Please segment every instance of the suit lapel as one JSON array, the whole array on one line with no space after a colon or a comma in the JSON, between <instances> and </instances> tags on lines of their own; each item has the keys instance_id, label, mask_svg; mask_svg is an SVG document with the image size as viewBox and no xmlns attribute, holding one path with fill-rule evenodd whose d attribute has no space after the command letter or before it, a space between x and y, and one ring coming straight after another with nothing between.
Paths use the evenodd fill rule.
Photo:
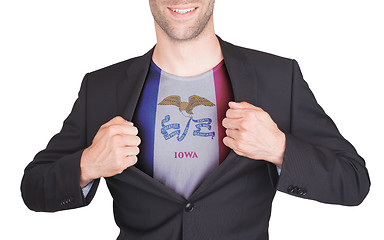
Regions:
<instances>
[{"instance_id":1,"label":"suit lapel","mask_svg":"<svg viewBox=\"0 0 384 240\"><path fill-rule=\"evenodd\" d=\"M256 70L253 66L248 63L247 57L241 50L241 48L235 46L229 43L224 41L218 36L224 58L224 61L231 81L232 87L234 94L235 101L239 102L244 101L257 105L257 96L258 98L257 89L258 79L257 75Z\"/></svg>"},{"instance_id":2,"label":"suit lapel","mask_svg":"<svg viewBox=\"0 0 384 240\"><path fill-rule=\"evenodd\" d=\"M118 114L121 114L124 119L131 121L143 87L146 79L150 64L154 48L153 48L142 56L133 59L126 71L126 77L121 80L117 85L117 90L116 88L117 96L117 104Z\"/></svg>"},{"instance_id":3,"label":"suit lapel","mask_svg":"<svg viewBox=\"0 0 384 240\"><path fill-rule=\"evenodd\" d=\"M141 93L149 70L154 48L153 48L144 55L131 60L132 62L126 70L126 76L116 85L117 101L117 106L118 114L127 120L132 121L133 116ZM109 184L114 184L114 182L123 182L150 192L161 197L176 201L177 202L183 202L185 199L145 173L140 170L135 166L131 166L122 173L108 179Z\"/></svg>"},{"instance_id":4,"label":"suit lapel","mask_svg":"<svg viewBox=\"0 0 384 240\"><path fill-rule=\"evenodd\" d=\"M219 40L224 59L225 64L231 83L235 101L239 102L244 101L257 105L257 75L255 70L248 62L247 64L246 56L239 51L239 48L229 43L224 41L219 37L217 36ZM232 149L221 165L218 166L203 182L192 195L190 200L195 200L208 193L215 188L215 186L232 178L238 174L240 174L249 167L248 163L252 162L254 165L258 164L254 161L238 161L240 158ZM262 164L265 162L257 162Z\"/></svg>"}]
</instances>

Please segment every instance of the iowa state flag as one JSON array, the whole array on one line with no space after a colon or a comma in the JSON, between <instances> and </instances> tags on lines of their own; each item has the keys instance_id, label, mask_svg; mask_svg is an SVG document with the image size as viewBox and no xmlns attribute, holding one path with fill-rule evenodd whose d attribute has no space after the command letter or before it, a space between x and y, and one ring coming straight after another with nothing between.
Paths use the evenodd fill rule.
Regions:
<instances>
[{"instance_id":1,"label":"iowa state flag","mask_svg":"<svg viewBox=\"0 0 384 240\"><path fill-rule=\"evenodd\" d=\"M228 102L233 100L233 94L228 75L223 60L215 67L209 71L193 77L180 77L164 72L152 62L148 75L137 106L133 120L139 131L139 135L142 141L139 147L140 152L136 166L144 172L187 199L201 183L225 158L230 150L223 144L222 140L226 133L221 123L228 108Z\"/></svg>"}]
</instances>

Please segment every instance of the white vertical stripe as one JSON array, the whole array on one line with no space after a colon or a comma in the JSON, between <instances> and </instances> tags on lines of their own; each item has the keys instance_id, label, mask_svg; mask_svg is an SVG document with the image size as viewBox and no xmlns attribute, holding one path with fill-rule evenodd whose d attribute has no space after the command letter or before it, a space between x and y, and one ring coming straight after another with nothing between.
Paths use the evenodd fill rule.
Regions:
<instances>
[{"instance_id":1,"label":"white vertical stripe","mask_svg":"<svg viewBox=\"0 0 384 240\"><path fill-rule=\"evenodd\" d=\"M189 119L188 115L185 111L180 112L178 107L174 105L157 105L157 110L155 128L154 165L153 177L187 199L210 172L216 169L219 163L218 131L215 89L213 76L213 72L210 71L195 77L181 78L162 72L160 79L158 97L158 104L165 98L174 95L180 96L182 102L188 102L190 96L195 95L206 98L216 106L196 106L193 110L193 120L208 118L212 119L211 130L203 127L201 132L215 132L214 138L209 137L193 136L193 131L197 130L193 121L191 121L187 135L182 141L178 141L176 136L166 141L161 132L161 122L166 115L170 115L170 121L165 124L180 123L180 137ZM169 129L168 134L176 130L174 129Z\"/></svg>"}]
</instances>

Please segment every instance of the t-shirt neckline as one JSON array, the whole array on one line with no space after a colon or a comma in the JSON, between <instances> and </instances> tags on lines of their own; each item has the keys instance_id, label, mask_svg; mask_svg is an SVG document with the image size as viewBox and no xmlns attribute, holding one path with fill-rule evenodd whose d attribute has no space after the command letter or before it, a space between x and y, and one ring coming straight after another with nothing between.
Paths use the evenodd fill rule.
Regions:
<instances>
[{"instance_id":1,"label":"t-shirt neckline","mask_svg":"<svg viewBox=\"0 0 384 240\"><path fill-rule=\"evenodd\" d=\"M206 76L215 72L221 69L224 65L224 59L217 64L217 65L211 69L203 73L193 76L178 76L167 72L163 70L158 66L157 66L153 60L151 60L151 66L150 64L151 69L152 69L168 78L171 78L177 80L188 81L192 81L199 80L206 77Z\"/></svg>"}]
</instances>

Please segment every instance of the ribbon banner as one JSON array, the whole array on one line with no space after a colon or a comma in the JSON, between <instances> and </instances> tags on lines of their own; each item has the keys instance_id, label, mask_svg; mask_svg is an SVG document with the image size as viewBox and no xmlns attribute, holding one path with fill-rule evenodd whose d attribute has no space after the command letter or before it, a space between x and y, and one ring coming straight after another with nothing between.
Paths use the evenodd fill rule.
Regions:
<instances>
[{"instance_id":1,"label":"ribbon banner","mask_svg":"<svg viewBox=\"0 0 384 240\"><path fill-rule=\"evenodd\" d=\"M190 125L191 121L196 124L195 125L196 130L193 131L193 136L206 137L210 137L213 139L215 135L215 131L209 132L201 132L202 128L206 128L210 131L212 126L211 127L212 120L209 118L205 118L194 120L193 118L189 118L189 119L185 128L181 136L180 135L181 131L180 130L180 124L178 123L174 123L166 125L164 124L170 121L170 115L166 115L162 121L161 122L162 127L161 129L161 133L162 133L165 140L169 140L171 138L175 136L177 136L177 140L180 142L185 138L189 130ZM166 132L171 129L179 129L170 133Z\"/></svg>"}]
</instances>

